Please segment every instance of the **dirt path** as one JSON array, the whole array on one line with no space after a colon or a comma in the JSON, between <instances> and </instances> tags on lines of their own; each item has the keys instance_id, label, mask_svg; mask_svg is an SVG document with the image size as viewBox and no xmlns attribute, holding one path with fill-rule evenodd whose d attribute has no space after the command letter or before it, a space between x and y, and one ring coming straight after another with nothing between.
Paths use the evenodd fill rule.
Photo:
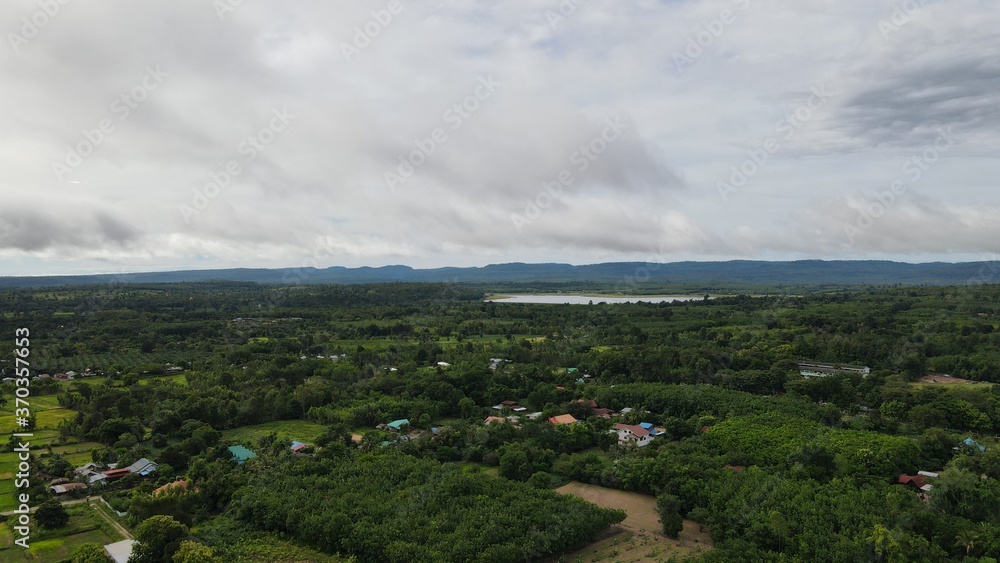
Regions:
<instances>
[{"instance_id":1,"label":"dirt path","mask_svg":"<svg viewBox=\"0 0 1000 563\"><path fill-rule=\"evenodd\" d=\"M712 548L710 535L695 522L686 519L678 540L668 538L662 534L655 499L649 496L575 482L572 482L555 490L562 494L571 494L603 507L625 510L627 515L625 520L584 548L564 556L565 560L599 561L609 558L614 561L631 562L650 562L665 561L672 557L686 557Z\"/></svg>"},{"instance_id":2,"label":"dirt path","mask_svg":"<svg viewBox=\"0 0 1000 563\"><path fill-rule=\"evenodd\" d=\"M66 506L83 503L85 502L96 501L99 497L96 496L86 497L86 498L61 501L62 506ZM6 511L4 512L0 512L0 516L6 517L17 513L14 511ZM37 509L37 505L29 507L29 512L33 512Z\"/></svg>"},{"instance_id":3,"label":"dirt path","mask_svg":"<svg viewBox=\"0 0 1000 563\"><path fill-rule=\"evenodd\" d=\"M123 526L106 513L96 502L91 506L100 516L103 519L109 523L126 539L134 539L133 535Z\"/></svg>"}]
</instances>

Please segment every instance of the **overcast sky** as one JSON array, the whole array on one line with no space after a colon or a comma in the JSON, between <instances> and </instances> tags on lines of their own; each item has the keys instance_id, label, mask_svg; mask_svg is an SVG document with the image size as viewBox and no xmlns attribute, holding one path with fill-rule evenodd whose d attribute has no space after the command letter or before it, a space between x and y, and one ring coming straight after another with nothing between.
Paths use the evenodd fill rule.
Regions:
<instances>
[{"instance_id":1,"label":"overcast sky","mask_svg":"<svg viewBox=\"0 0 1000 563\"><path fill-rule=\"evenodd\" d=\"M0 93L0 276L202 268L409 264L416 267L547 261L575 263L745 259L894 259L912 262L995 259L1000 240L1000 12L992 0L711 0L621 0L382 2L175 0L168 2L41 0L5 0L0 7Z\"/></svg>"}]
</instances>

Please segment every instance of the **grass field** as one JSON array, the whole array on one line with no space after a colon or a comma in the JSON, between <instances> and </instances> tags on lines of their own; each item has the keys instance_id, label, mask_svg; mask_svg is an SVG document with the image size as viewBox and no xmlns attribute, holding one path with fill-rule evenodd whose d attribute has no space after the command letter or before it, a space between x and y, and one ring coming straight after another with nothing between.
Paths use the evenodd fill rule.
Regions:
<instances>
[{"instance_id":1,"label":"grass field","mask_svg":"<svg viewBox=\"0 0 1000 563\"><path fill-rule=\"evenodd\" d=\"M15 536L7 524L0 524L0 561L13 563L20 562L55 562L67 560L78 546L85 543L95 543L103 545L121 540L122 536L96 514L96 509L85 503L67 506L71 522L64 528L50 531L33 529L29 541L30 548L26 550L13 544Z\"/></svg>"},{"instance_id":2,"label":"grass field","mask_svg":"<svg viewBox=\"0 0 1000 563\"><path fill-rule=\"evenodd\" d=\"M76 411L66 409L59 405L56 395L33 396L28 398L29 407L36 419L36 427L28 441L33 455L44 455L51 444L53 453L62 454L71 464L81 465L91 460L91 449L102 447L101 443L89 442L54 446L59 437L58 426L63 420L71 419L78 415ZM18 461L16 452L0 453L0 512L16 508L14 497L14 477ZM13 396L8 395L6 404L0 407L0 433L5 442L8 436L19 429L17 424L14 410L17 406ZM0 561L6 561L1 555Z\"/></svg>"},{"instance_id":3,"label":"grass field","mask_svg":"<svg viewBox=\"0 0 1000 563\"><path fill-rule=\"evenodd\" d=\"M302 420L290 420L286 421L276 421L268 423L237 428L223 431L223 437L237 442L255 440L271 432L277 433L280 438L305 442L312 442L327 431L326 426Z\"/></svg>"}]
</instances>

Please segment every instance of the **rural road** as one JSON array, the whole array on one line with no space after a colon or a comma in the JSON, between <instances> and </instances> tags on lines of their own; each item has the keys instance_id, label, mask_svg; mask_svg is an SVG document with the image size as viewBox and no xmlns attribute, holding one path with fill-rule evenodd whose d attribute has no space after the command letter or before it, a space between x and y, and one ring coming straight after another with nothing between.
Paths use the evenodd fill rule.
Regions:
<instances>
[{"instance_id":1,"label":"rural road","mask_svg":"<svg viewBox=\"0 0 1000 563\"><path fill-rule=\"evenodd\" d=\"M67 506L80 503L94 501L98 500L100 498L97 496L91 496L86 498L61 501L62 506ZM7 511L3 512L0 512L0 516L9 516L18 513L15 511ZM37 509L37 505L29 508L29 512L33 512Z\"/></svg>"},{"instance_id":2,"label":"rural road","mask_svg":"<svg viewBox=\"0 0 1000 563\"><path fill-rule=\"evenodd\" d=\"M63 501L60 503L64 506L75 505L75 504L95 502L93 509L96 510L100 517L113 526L125 539L134 539L131 533L119 523L113 519L97 506L96 503L101 498L98 496L92 496L84 498ZM9 516L18 513L13 511L0 512L0 516ZM33 506L29 508L29 512L34 512L38 506Z\"/></svg>"}]
</instances>

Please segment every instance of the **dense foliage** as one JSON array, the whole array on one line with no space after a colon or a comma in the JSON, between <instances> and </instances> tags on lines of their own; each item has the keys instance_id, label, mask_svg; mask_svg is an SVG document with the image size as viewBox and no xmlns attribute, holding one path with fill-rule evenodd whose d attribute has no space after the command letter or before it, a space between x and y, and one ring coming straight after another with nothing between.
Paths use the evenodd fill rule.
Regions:
<instances>
[{"instance_id":1,"label":"dense foliage","mask_svg":"<svg viewBox=\"0 0 1000 563\"><path fill-rule=\"evenodd\" d=\"M480 474L466 474L456 468L392 452L349 459L303 460L282 464L258 475L234 497L234 514L261 529L287 533L323 550L349 552L366 561L504 561L529 560L573 546L624 517L624 513L598 508L575 498L499 480Z\"/></svg>"},{"instance_id":2,"label":"dense foliage","mask_svg":"<svg viewBox=\"0 0 1000 563\"><path fill-rule=\"evenodd\" d=\"M146 456L161 465L148 479L133 475L111 485L104 495L147 539L141 557L239 560L240 554L303 550L305 560L355 556L359 560L532 560L579 546L622 516L547 490L571 480L656 496L664 532L684 534L677 519L693 520L710 531L716 548L702 557L711 561L939 561L1000 556L1000 385L999 287L883 288L790 296L733 296L679 303L612 305L524 305L481 302L483 289L449 284L272 287L249 284L207 283L0 291L0 334L25 325L32 329L33 374L91 370L90 380L32 380L31 391L68 411L53 432L57 443L97 442L92 459L124 466ZM795 362L800 359L868 365L873 373L804 378ZM617 443L616 422L647 423L663 430L649 445L639 448ZM74 477L73 466L61 454L37 449L33 463L47 478ZM900 473L939 472L929 493L897 483ZM259 430L293 422L320 429L314 437ZM258 456L238 465L226 448L239 442ZM632 412L610 419L596 416L590 400L600 407ZM374 427L405 417L409 430L399 433ZM569 413L581 422L557 427L546 420ZM950 373L949 384L920 381L928 373ZM181 479L190 487L158 493L156 487ZM312 441L303 454L290 451L290 439ZM49 493L37 475L31 497L42 499ZM495 408L501 401L516 401L525 411ZM12 385L0 385L10 402Z\"/></svg>"}]
</instances>

